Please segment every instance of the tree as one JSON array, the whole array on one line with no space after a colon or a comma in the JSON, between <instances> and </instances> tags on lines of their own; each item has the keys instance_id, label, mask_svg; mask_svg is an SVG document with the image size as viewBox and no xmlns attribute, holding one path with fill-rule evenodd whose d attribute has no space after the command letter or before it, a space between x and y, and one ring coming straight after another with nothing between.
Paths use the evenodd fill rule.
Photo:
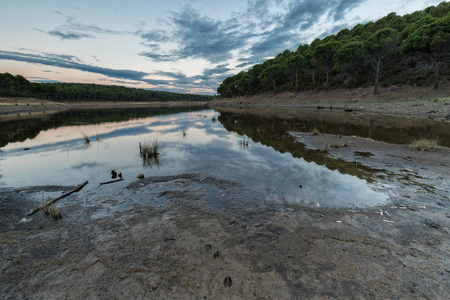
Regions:
<instances>
[{"instance_id":1,"label":"tree","mask_svg":"<svg viewBox=\"0 0 450 300\"><path fill-rule=\"evenodd\" d=\"M303 56L299 55L294 55L290 57L289 57L285 63L284 67L285 71L286 72L288 77L291 81L295 81L295 92L298 92L298 78L303 66Z\"/></svg>"},{"instance_id":2,"label":"tree","mask_svg":"<svg viewBox=\"0 0 450 300\"><path fill-rule=\"evenodd\" d=\"M335 54L342 45L342 43L332 40L328 42L327 42L316 47L314 51L314 56L317 60L317 61L325 66L326 72L326 89L328 92L329 88L329 82L332 72L334 64L334 56Z\"/></svg>"},{"instance_id":3,"label":"tree","mask_svg":"<svg viewBox=\"0 0 450 300\"><path fill-rule=\"evenodd\" d=\"M278 64L272 64L267 68L262 71L261 76L261 81L267 85L268 87L272 85L274 93L276 93L276 90L277 82L281 74L282 69L280 65Z\"/></svg>"},{"instance_id":4,"label":"tree","mask_svg":"<svg viewBox=\"0 0 450 300\"><path fill-rule=\"evenodd\" d=\"M372 67L374 79L374 94L377 94L378 90L377 91L380 75L380 74L384 66L384 61L386 57L393 52L398 42L399 38L399 34L397 30L390 28L386 28L379 30L368 39L364 45L364 47L368 56L371 67Z\"/></svg>"},{"instance_id":5,"label":"tree","mask_svg":"<svg viewBox=\"0 0 450 300\"><path fill-rule=\"evenodd\" d=\"M361 42L353 41L346 44L339 48L334 56L338 68L342 76L349 77L356 76L362 64L361 61L362 61L363 45Z\"/></svg>"},{"instance_id":6,"label":"tree","mask_svg":"<svg viewBox=\"0 0 450 300\"><path fill-rule=\"evenodd\" d=\"M402 51L406 54L410 54L419 51L425 53L432 65L434 72L434 89L438 89L439 85L439 70L441 62L448 60L450 53L450 15L448 15L441 19L435 19L432 23L424 24L420 27L416 28L406 40L404 41Z\"/></svg>"}]
</instances>

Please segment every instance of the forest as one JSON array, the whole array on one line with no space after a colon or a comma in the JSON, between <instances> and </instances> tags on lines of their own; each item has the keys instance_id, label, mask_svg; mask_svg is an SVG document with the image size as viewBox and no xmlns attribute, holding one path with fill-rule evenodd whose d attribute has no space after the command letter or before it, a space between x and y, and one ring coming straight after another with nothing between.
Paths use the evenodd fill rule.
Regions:
<instances>
[{"instance_id":1,"label":"forest","mask_svg":"<svg viewBox=\"0 0 450 300\"><path fill-rule=\"evenodd\" d=\"M190 94L184 94L160 91L154 91L118 86L114 86L94 84L68 83L36 83L28 81L25 77L18 75L14 76L9 73L0 73L0 97L29 97L48 100L59 101L207 101L212 100L213 96Z\"/></svg>"},{"instance_id":2,"label":"forest","mask_svg":"<svg viewBox=\"0 0 450 300\"><path fill-rule=\"evenodd\" d=\"M299 46L296 51L285 50L274 58L225 79L217 89L218 95L222 97L231 97L251 95L272 92L295 92L311 90L315 91L342 88L352 89L352 88L373 86L373 94L378 93L378 86L406 85L429 87L437 90L440 84L450 79L449 65L450 59L450 2L443 2L438 5L429 7L424 10L401 16L393 12L377 21L357 25L350 29L343 29L336 34Z\"/></svg>"}]
</instances>

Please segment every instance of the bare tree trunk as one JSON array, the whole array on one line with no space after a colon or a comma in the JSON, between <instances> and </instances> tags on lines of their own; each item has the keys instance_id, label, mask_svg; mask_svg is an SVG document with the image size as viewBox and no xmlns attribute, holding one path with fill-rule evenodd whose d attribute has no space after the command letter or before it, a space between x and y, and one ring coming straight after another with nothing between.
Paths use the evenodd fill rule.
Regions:
<instances>
[{"instance_id":1,"label":"bare tree trunk","mask_svg":"<svg viewBox=\"0 0 450 300\"><path fill-rule=\"evenodd\" d=\"M296 69L295 78L296 78L295 89L296 94L298 91L298 69Z\"/></svg>"},{"instance_id":2,"label":"bare tree trunk","mask_svg":"<svg viewBox=\"0 0 450 300\"><path fill-rule=\"evenodd\" d=\"M382 66L382 56L378 56L376 57L375 66L375 77L374 90L374 94L377 94L378 92L377 90L378 86L379 78Z\"/></svg>"},{"instance_id":3,"label":"bare tree trunk","mask_svg":"<svg viewBox=\"0 0 450 300\"><path fill-rule=\"evenodd\" d=\"M329 89L329 76L330 70L328 69L330 69L327 65L326 74L326 91L330 90Z\"/></svg>"},{"instance_id":4,"label":"bare tree trunk","mask_svg":"<svg viewBox=\"0 0 450 300\"><path fill-rule=\"evenodd\" d=\"M439 61L435 61L434 66L434 72L435 78L434 85L433 89L436 90L439 88L439 67L440 63Z\"/></svg>"},{"instance_id":5,"label":"bare tree trunk","mask_svg":"<svg viewBox=\"0 0 450 300\"><path fill-rule=\"evenodd\" d=\"M315 82L315 70L313 67L312 71L312 75L313 85L313 89L314 91L316 87Z\"/></svg>"}]
</instances>

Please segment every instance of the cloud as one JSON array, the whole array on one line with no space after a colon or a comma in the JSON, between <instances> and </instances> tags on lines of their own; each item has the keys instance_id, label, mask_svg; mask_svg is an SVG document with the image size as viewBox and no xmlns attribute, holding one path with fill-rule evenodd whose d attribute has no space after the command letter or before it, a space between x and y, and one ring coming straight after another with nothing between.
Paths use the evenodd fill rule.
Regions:
<instances>
[{"instance_id":1,"label":"cloud","mask_svg":"<svg viewBox=\"0 0 450 300\"><path fill-rule=\"evenodd\" d=\"M73 69L94 73L100 74L111 77L123 79L127 79L140 81L144 81L144 77L148 75L147 73L131 70L119 70L100 67L84 64L79 62L78 58L70 55L65 55L45 54L43 55L14 52L4 51L0 50L0 59L12 60L57 67Z\"/></svg>"},{"instance_id":2,"label":"cloud","mask_svg":"<svg viewBox=\"0 0 450 300\"><path fill-rule=\"evenodd\" d=\"M204 59L212 63L220 62L232 58L231 51L236 50L243 46L245 41L238 29L239 25L235 24L230 25L226 22L215 20L201 14L193 9L189 5L180 12L171 12L172 16L169 21L173 30L170 32L159 30L155 30L139 34L141 38L151 43L147 45L154 50L164 48L161 44L166 43L176 43L176 47L168 50L164 53L146 52L142 52L139 54L159 62L193 58L199 58Z\"/></svg>"},{"instance_id":3,"label":"cloud","mask_svg":"<svg viewBox=\"0 0 450 300\"><path fill-rule=\"evenodd\" d=\"M263 10L256 10L257 16L261 21L257 24L260 29L268 29L260 33L258 40L251 45L249 49L249 53L254 56L273 56L288 48L292 48L300 43L305 43L309 42L307 39L318 37L322 33L311 32L306 35L307 31L324 22L333 23L343 18L344 14L361 3L366 0L335 0L331 1L321 0L304 0L302 1L281 1L277 2L277 7L272 14L266 13L268 3ZM252 1L251 5L264 5L257 1ZM303 40L300 39L303 34Z\"/></svg>"},{"instance_id":4,"label":"cloud","mask_svg":"<svg viewBox=\"0 0 450 300\"><path fill-rule=\"evenodd\" d=\"M54 11L65 18L65 24L58 26L54 29L49 31L41 30L43 29L33 28L36 30L61 39L62 40L79 40L85 38L95 38L95 34L108 34L117 35L126 34L130 34L130 32L124 31L119 31L102 28L96 25L92 24L85 24L75 21L77 20L73 17L66 16L59 11Z\"/></svg>"},{"instance_id":5,"label":"cloud","mask_svg":"<svg viewBox=\"0 0 450 300\"><path fill-rule=\"evenodd\" d=\"M129 81L145 83L156 86L161 90L174 91L186 93L195 90L202 91L202 93L210 94L216 87L199 82L195 82L196 78L187 76L181 72L171 72L156 70L152 73L148 73L134 70L119 69L113 69L100 67L82 63L77 57L71 55L43 53L39 54L22 53L18 52L12 52L0 50L0 59L19 61L42 65L78 70L103 75L109 78L110 81L127 84L137 84ZM151 77L156 75L159 76L168 77L168 79L152 79ZM126 80L126 81L114 80L110 78ZM44 71L49 72L49 70Z\"/></svg>"},{"instance_id":6,"label":"cloud","mask_svg":"<svg viewBox=\"0 0 450 300\"><path fill-rule=\"evenodd\" d=\"M92 35L86 34L70 31L68 31L65 33L61 31L57 30L53 30L46 33L52 36L58 37L62 40L78 40L84 38L94 38Z\"/></svg>"},{"instance_id":7,"label":"cloud","mask_svg":"<svg viewBox=\"0 0 450 300\"><path fill-rule=\"evenodd\" d=\"M168 42L170 39L166 31L162 30L151 30L153 31L149 31L140 33L140 37L145 40L152 43L156 43L154 42L161 43Z\"/></svg>"}]
</instances>

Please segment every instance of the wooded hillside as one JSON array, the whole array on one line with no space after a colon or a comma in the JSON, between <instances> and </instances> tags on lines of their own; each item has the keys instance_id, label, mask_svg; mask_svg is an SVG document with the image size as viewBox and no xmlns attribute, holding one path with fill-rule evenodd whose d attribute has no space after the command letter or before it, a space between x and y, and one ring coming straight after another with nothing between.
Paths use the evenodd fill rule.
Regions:
<instances>
[{"instance_id":1,"label":"wooded hillside","mask_svg":"<svg viewBox=\"0 0 450 300\"><path fill-rule=\"evenodd\" d=\"M212 96L189 94L182 94L170 92L156 91L152 91L141 89L131 88L120 86L113 86L94 84L68 83L36 83L28 81L25 77L18 75L14 76L9 73L0 73L0 97L29 97L48 100L59 101L207 101L212 100Z\"/></svg>"},{"instance_id":2,"label":"wooded hillside","mask_svg":"<svg viewBox=\"0 0 450 300\"><path fill-rule=\"evenodd\" d=\"M286 50L275 57L253 67L245 72L226 78L217 89L218 94L223 97L244 96L270 92L318 90L328 90L334 88L353 88L372 85L376 94L379 84L384 86L397 85L426 86L438 89L440 84L450 79L450 2L443 2L438 5L429 7L424 10L401 16L393 12L375 22L357 25L350 29L343 29L338 34L315 40L310 44L300 45L296 51Z\"/></svg>"}]
</instances>

